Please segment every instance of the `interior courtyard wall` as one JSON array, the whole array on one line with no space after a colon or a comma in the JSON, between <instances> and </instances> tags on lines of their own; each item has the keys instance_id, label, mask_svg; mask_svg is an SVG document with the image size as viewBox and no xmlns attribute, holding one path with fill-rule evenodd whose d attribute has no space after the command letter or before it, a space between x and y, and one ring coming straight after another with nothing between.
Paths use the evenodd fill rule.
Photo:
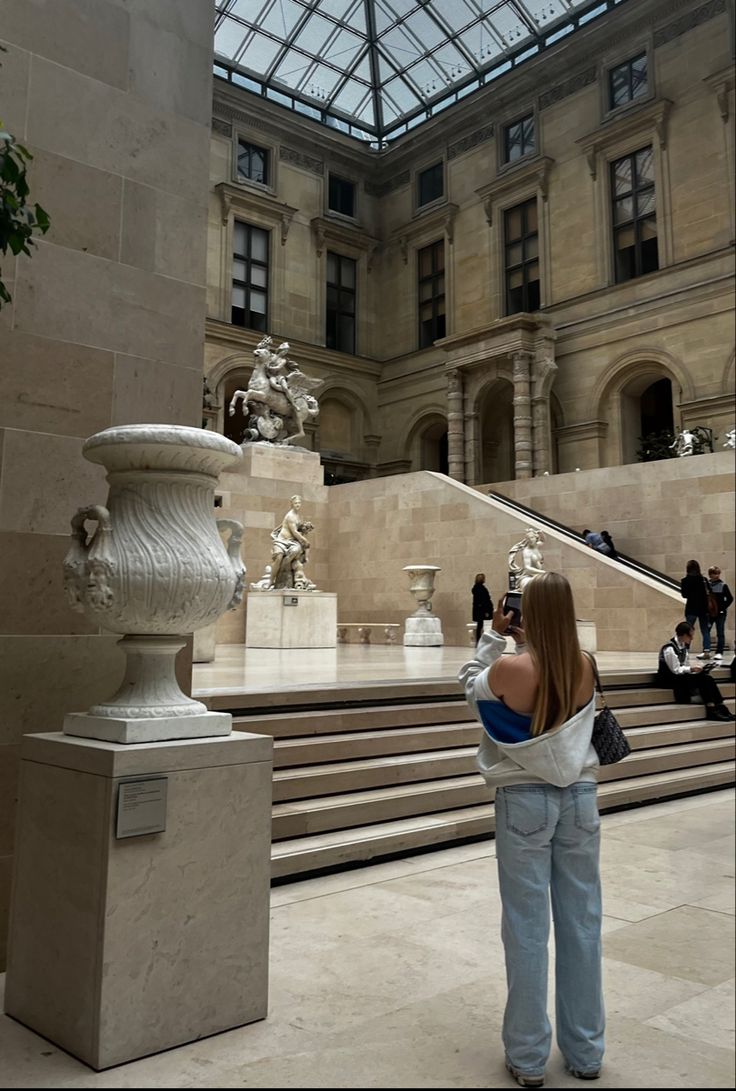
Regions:
<instances>
[{"instance_id":1,"label":"interior courtyard wall","mask_svg":"<svg viewBox=\"0 0 736 1091\"><path fill-rule=\"evenodd\" d=\"M485 571L490 592L497 598L508 588L508 550L524 536L525 520L493 506L467 487L437 474L422 472L332 487L329 491L329 589L338 593L338 619L347 622L401 622L415 610L404 565L433 564L441 566L432 603L434 613L440 617L446 644L461 646L468 642L467 625L471 618L471 588L476 571ZM682 616L681 601L634 579L624 569L582 546L548 536L543 549L546 569L564 572L572 584L579 618L596 622L599 650L655 652Z\"/></svg>"},{"instance_id":2,"label":"interior courtyard wall","mask_svg":"<svg viewBox=\"0 0 736 1091\"><path fill-rule=\"evenodd\" d=\"M544 54L458 109L430 120L377 156L354 146L351 154L367 230L382 240L360 299L359 353L383 364L376 462L389 468L405 460L406 408L431 413L444 381L442 348L417 349L417 249L445 237L447 331L457 333L485 327L503 315L503 209L536 192L541 213L542 287L545 310L555 329L558 373L553 386L566 430L560 438L559 467L563 471L621 461L622 451L615 424L597 425L590 397L624 353L640 350L675 355L689 375L692 397L675 423L700 423L722 428L731 410L723 386L722 362L734 348L728 322L733 306L732 224L728 148L732 155L733 90L725 94L730 114L724 123L720 90L728 86L730 14L726 4L702 3L685 19L682 4L651 0L645 7L617 9L613 38L605 26L584 28L558 50ZM242 93L239 100L277 144L297 151L279 164L278 198L296 209L285 247L276 247L275 264L283 267L283 291L274 293L272 326L283 336L316 344L324 343L324 270L309 223L324 212L324 184L331 165L347 155L346 139ZM660 272L620 284L612 283L607 159L649 142L656 147ZM499 151L504 125L522 105L536 110L540 155L548 160L546 184L534 182L529 165L502 166ZM607 68L641 48L649 49L651 96L608 118L605 104ZM445 162L446 197L422 210L416 206L417 172L441 159ZM213 181L232 176L232 139L213 135ZM500 188L491 225L478 191L488 184ZM229 277L229 258L221 250L208 275ZM585 152L597 142L595 179ZM229 283L209 295L227 300ZM341 355L345 375L355 357ZM295 165L300 155L311 162L309 170ZM425 370L437 372L437 382L426 381ZM226 89L235 102L238 89Z\"/></svg>"},{"instance_id":3,"label":"interior courtyard wall","mask_svg":"<svg viewBox=\"0 0 736 1091\"><path fill-rule=\"evenodd\" d=\"M609 530L619 550L678 580L685 574L685 562L692 557L698 560L704 573L712 564L720 567L728 584L736 593L736 497L734 493L734 452L724 451L712 454L569 473L549 477L495 483L491 488L579 532L585 528ZM730 611L729 626L733 634L735 613ZM478 492L487 493L489 485L478 486Z\"/></svg>"},{"instance_id":4,"label":"interior courtyard wall","mask_svg":"<svg viewBox=\"0 0 736 1091\"><path fill-rule=\"evenodd\" d=\"M147 422L200 424L204 325L206 221L212 50L212 9L196 0L101 0L38 4L9 0L2 10L0 88L4 125L34 154L29 173L31 196L48 210L52 227L28 257L3 261L3 273L14 299L0 311L0 549L4 560L0 622L0 959L4 957L20 738L24 733L60 730L64 714L104 698L118 686L124 665L114 635L105 635L69 609L62 591L61 562L68 548L69 519L80 505L104 503L107 493L103 471L80 456L84 438L110 425Z\"/></svg>"}]
</instances>

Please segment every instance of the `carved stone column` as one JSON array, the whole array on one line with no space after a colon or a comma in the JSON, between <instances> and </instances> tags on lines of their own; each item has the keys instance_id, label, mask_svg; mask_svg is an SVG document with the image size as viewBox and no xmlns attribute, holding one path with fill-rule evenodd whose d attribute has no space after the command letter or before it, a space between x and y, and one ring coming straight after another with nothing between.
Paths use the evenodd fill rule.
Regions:
<instances>
[{"instance_id":1,"label":"carved stone column","mask_svg":"<svg viewBox=\"0 0 736 1091\"><path fill-rule=\"evenodd\" d=\"M532 474L532 425L530 383L531 354L527 352L515 352L512 357L513 369L514 399L515 473L516 479L530 478Z\"/></svg>"},{"instance_id":2,"label":"carved stone column","mask_svg":"<svg viewBox=\"0 0 736 1091\"><path fill-rule=\"evenodd\" d=\"M465 483L469 485L475 485L481 471L479 455L479 433L478 422L479 418L477 412L465 412Z\"/></svg>"},{"instance_id":3,"label":"carved stone column","mask_svg":"<svg viewBox=\"0 0 736 1091\"><path fill-rule=\"evenodd\" d=\"M549 447L549 423L548 398L538 395L532 399L533 432L533 468L535 476L539 476L550 470Z\"/></svg>"},{"instance_id":4,"label":"carved stone column","mask_svg":"<svg viewBox=\"0 0 736 1091\"><path fill-rule=\"evenodd\" d=\"M465 466L463 398L463 382L461 373L456 368L447 372L448 386L448 470L449 476L461 482L465 480L464 470Z\"/></svg>"}]
</instances>

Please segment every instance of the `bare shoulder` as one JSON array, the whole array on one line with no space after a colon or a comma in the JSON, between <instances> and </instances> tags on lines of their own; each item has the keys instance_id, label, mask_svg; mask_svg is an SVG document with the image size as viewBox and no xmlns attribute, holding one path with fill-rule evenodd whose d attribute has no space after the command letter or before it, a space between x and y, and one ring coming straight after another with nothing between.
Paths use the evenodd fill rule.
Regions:
<instances>
[{"instance_id":1,"label":"bare shoulder","mask_svg":"<svg viewBox=\"0 0 736 1091\"><path fill-rule=\"evenodd\" d=\"M504 697L511 693L515 695L521 690L525 689L531 684L536 685L536 673L532 659L528 653L517 655L505 655L494 663L489 674L489 684L492 691L497 697Z\"/></svg>"},{"instance_id":2,"label":"bare shoulder","mask_svg":"<svg viewBox=\"0 0 736 1091\"><path fill-rule=\"evenodd\" d=\"M585 703L589 700L594 689L594 673L592 661L589 655L581 652L582 670L581 679L577 695L577 700L579 705Z\"/></svg>"}]
</instances>

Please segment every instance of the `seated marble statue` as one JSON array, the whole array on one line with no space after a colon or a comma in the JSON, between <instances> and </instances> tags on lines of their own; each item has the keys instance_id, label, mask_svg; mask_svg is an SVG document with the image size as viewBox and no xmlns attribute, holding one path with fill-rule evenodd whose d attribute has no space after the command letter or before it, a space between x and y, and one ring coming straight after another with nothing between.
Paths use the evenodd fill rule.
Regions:
<instances>
[{"instance_id":1,"label":"seated marble statue","mask_svg":"<svg viewBox=\"0 0 736 1091\"><path fill-rule=\"evenodd\" d=\"M272 545L272 558L271 585L272 589L316 590L316 585L304 574L304 567L308 559L309 542L306 535L314 529L312 524L301 519L299 514L302 504L302 497L294 494L291 498L291 508L284 517L282 524L271 533Z\"/></svg>"},{"instance_id":2,"label":"seated marble statue","mask_svg":"<svg viewBox=\"0 0 736 1091\"><path fill-rule=\"evenodd\" d=\"M675 451L676 457L684 457L693 455L695 451L696 437L694 433L687 429L683 429L676 437L674 441L670 446L670 449Z\"/></svg>"},{"instance_id":3,"label":"seated marble statue","mask_svg":"<svg viewBox=\"0 0 736 1091\"><path fill-rule=\"evenodd\" d=\"M542 533L535 528L527 528L524 538L515 544L509 551L508 558L509 578L510 586L522 591L527 584L537 576L545 572L543 555L539 547L544 540Z\"/></svg>"},{"instance_id":4,"label":"seated marble statue","mask_svg":"<svg viewBox=\"0 0 736 1091\"><path fill-rule=\"evenodd\" d=\"M250 584L250 589L255 591L262 590L268 590L272 588L272 565L266 564L263 574L259 580Z\"/></svg>"}]
</instances>

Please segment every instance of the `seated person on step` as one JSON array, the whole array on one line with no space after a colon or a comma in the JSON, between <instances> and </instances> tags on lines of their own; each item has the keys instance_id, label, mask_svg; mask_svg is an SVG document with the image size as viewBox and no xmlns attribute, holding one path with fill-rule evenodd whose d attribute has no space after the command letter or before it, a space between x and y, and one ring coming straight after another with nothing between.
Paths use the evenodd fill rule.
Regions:
<instances>
[{"instance_id":1,"label":"seated person on step","mask_svg":"<svg viewBox=\"0 0 736 1091\"><path fill-rule=\"evenodd\" d=\"M673 690L675 703L690 703L693 692L699 692L706 707L706 719L732 722L735 718L725 705L720 691L715 681L710 675L707 667L691 666L689 662L689 650L693 637L693 627L687 622L680 622L676 627L674 637L660 649L657 677L657 683Z\"/></svg>"}]
</instances>

